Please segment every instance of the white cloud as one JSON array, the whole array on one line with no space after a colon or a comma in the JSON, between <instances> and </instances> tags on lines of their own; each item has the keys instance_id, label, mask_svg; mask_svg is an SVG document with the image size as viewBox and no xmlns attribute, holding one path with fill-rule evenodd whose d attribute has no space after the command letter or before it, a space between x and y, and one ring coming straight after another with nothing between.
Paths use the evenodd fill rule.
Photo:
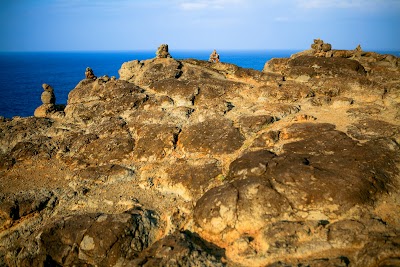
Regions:
<instances>
[{"instance_id":1,"label":"white cloud","mask_svg":"<svg viewBox=\"0 0 400 267\"><path fill-rule=\"evenodd\" d=\"M222 9L240 4L244 2L244 0L183 0L185 1L180 1L179 6L181 9L190 11L193 10L214 9Z\"/></svg>"},{"instance_id":2,"label":"white cloud","mask_svg":"<svg viewBox=\"0 0 400 267\"><path fill-rule=\"evenodd\" d=\"M351 8L360 7L364 5L369 1L353 0L328 0L330 1L322 0L297 0L297 3L300 7L308 9L329 8Z\"/></svg>"},{"instance_id":3,"label":"white cloud","mask_svg":"<svg viewBox=\"0 0 400 267\"><path fill-rule=\"evenodd\" d=\"M290 20L289 17L277 17L273 19L276 21L279 22L286 22Z\"/></svg>"},{"instance_id":4,"label":"white cloud","mask_svg":"<svg viewBox=\"0 0 400 267\"><path fill-rule=\"evenodd\" d=\"M180 7L185 10L195 10L204 9L208 7L207 3L201 2L185 2L180 4Z\"/></svg>"},{"instance_id":5,"label":"white cloud","mask_svg":"<svg viewBox=\"0 0 400 267\"><path fill-rule=\"evenodd\" d=\"M308 9L336 8L338 9L361 8L382 8L384 7L397 9L400 8L400 0L295 0L298 7Z\"/></svg>"}]
</instances>

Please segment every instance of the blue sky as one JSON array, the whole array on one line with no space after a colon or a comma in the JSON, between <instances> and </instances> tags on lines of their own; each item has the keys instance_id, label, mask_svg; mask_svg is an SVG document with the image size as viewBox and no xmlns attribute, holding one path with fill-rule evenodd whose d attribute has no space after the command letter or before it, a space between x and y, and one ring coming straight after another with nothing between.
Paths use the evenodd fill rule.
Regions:
<instances>
[{"instance_id":1,"label":"blue sky","mask_svg":"<svg viewBox=\"0 0 400 267\"><path fill-rule=\"evenodd\" d=\"M44 0L0 0L0 51L30 51L143 50L155 50L161 43L168 43L171 49L182 50L215 49L308 49L314 38L320 38L332 44L334 49L354 49L359 43L364 50L400 50L400 0L229 0Z\"/></svg>"}]
</instances>

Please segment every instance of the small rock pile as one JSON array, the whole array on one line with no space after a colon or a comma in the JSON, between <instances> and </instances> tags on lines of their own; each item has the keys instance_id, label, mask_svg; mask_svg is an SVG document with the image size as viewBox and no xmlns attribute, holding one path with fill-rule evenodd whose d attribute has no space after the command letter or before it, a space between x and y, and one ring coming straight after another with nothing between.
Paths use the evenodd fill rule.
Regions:
<instances>
[{"instance_id":1,"label":"small rock pile","mask_svg":"<svg viewBox=\"0 0 400 267\"><path fill-rule=\"evenodd\" d=\"M42 86L44 90L44 91L41 96L42 103L45 104L50 104L54 105L56 100L54 92L54 90L51 86L47 84L43 84Z\"/></svg>"},{"instance_id":2,"label":"small rock pile","mask_svg":"<svg viewBox=\"0 0 400 267\"><path fill-rule=\"evenodd\" d=\"M313 44L311 44L311 51L314 56L321 57L337 57L348 58L361 57L363 52L361 47L360 44L353 50L340 50L332 49L332 45L328 43L326 43L322 40L318 38L319 39L314 39Z\"/></svg>"},{"instance_id":3,"label":"small rock pile","mask_svg":"<svg viewBox=\"0 0 400 267\"><path fill-rule=\"evenodd\" d=\"M85 73L86 80L87 79L96 80L97 78L94 74L93 70L89 67L87 67Z\"/></svg>"},{"instance_id":4,"label":"small rock pile","mask_svg":"<svg viewBox=\"0 0 400 267\"><path fill-rule=\"evenodd\" d=\"M37 117L47 117L48 114L55 111L55 104L56 100L53 88L49 85L45 83L41 86L43 87L44 91L41 95L41 97L42 105L37 108L34 112L34 116Z\"/></svg>"},{"instance_id":5,"label":"small rock pile","mask_svg":"<svg viewBox=\"0 0 400 267\"><path fill-rule=\"evenodd\" d=\"M172 58L172 57L168 51L168 44L163 44L157 49L156 54L156 58Z\"/></svg>"},{"instance_id":6,"label":"small rock pile","mask_svg":"<svg viewBox=\"0 0 400 267\"><path fill-rule=\"evenodd\" d=\"M316 56L325 56L326 54L326 52L331 51L332 47L331 44L327 43L320 39L314 39L314 41L312 45L311 43L311 48L313 49Z\"/></svg>"},{"instance_id":7,"label":"small rock pile","mask_svg":"<svg viewBox=\"0 0 400 267\"><path fill-rule=\"evenodd\" d=\"M211 62L215 63L220 61L220 57L218 53L217 53L215 49L214 49L209 58L209 62Z\"/></svg>"},{"instance_id":8,"label":"small rock pile","mask_svg":"<svg viewBox=\"0 0 400 267\"><path fill-rule=\"evenodd\" d=\"M357 61L364 65L364 68L367 70L371 69L375 65L377 64L385 67L389 66L393 68L398 68L399 65L398 60L395 56L388 54L380 54L373 52L363 51L360 44L353 50L333 49L332 48L331 44L327 43L320 39L314 39L314 41L311 45L311 49L309 50L303 51L296 54L292 55L292 58L303 55L309 56L320 57L333 58L331 57L339 58L343 58L352 59Z\"/></svg>"}]
</instances>

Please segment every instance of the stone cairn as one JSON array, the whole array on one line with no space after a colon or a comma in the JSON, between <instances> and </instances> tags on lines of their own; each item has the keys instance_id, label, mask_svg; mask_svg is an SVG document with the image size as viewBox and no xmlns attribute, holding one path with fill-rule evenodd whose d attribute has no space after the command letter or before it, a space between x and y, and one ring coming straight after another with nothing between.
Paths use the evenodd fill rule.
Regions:
<instances>
[{"instance_id":1,"label":"stone cairn","mask_svg":"<svg viewBox=\"0 0 400 267\"><path fill-rule=\"evenodd\" d=\"M49 85L45 83L42 86L44 90L44 91L41 95L41 97L42 105L37 108L34 112L34 116L37 117L45 117L56 110L55 105L56 100L53 88Z\"/></svg>"},{"instance_id":2,"label":"stone cairn","mask_svg":"<svg viewBox=\"0 0 400 267\"><path fill-rule=\"evenodd\" d=\"M327 43L320 39L314 39L314 43L310 45L312 46L311 47L314 51L314 55L316 56L320 56L325 57L327 52L328 52L332 50L332 48L331 44Z\"/></svg>"},{"instance_id":3,"label":"stone cairn","mask_svg":"<svg viewBox=\"0 0 400 267\"><path fill-rule=\"evenodd\" d=\"M312 45L311 43L312 53L313 55L319 57L338 57L347 58L360 57L363 52L361 46L359 45L353 50L333 50L331 44L327 43L320 39L314 39L314 41Z\"/></svg>"},{"instance_id":4,"label":"stone cairn","mask_svg":"<svg viewBox=\"0 0 400 267\"><path fill-rule=\"evenodd\" d=\"M55 94L54 95L54 90L51 86L47 84L43 84L42 86L44 90L44 91L41 95L41 99L43 104L50 104L54 105L56 101Z\"/></svg>"},{"instance_id":5,"label":"stone cairn","mask_svg":"<svg viewBox=\"0 0 400 267\"><path fill-rule=\"evenodd\" d=\"M218 53L217 53L215 49L214 49L209 58L209 62L214 62L212 63L220 62L220 57Z\"/></svg>"},{"instance_id":6,"label":"stone cairn","mask_svg":"<svg viewBox=\"0 0 400 267\"><path fill-rule=\"evenodd\" d=\"M94 74L93 70L89 67L87 67L85 73L86 80L87 79L96 80L97 78Z\"/></svg>"},{"instance_id":7,"label":"stone cairn","mask_svg":"<svg viewBox=\"0 0 400 267\"><path fill-rule=\"evenodd\" d=\"M157 49L156 54L156 58L172 58L172 57L168 51L168 46L167 44L163 44Z\"/></svg>"}]
</instances>

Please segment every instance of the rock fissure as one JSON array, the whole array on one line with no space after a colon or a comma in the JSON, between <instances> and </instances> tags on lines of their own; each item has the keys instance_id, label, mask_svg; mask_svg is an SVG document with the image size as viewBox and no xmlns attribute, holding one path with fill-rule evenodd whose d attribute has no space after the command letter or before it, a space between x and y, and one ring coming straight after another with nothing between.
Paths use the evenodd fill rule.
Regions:
<instances>
[{"instance_id":1,"label":"rock fissure","mask_svg":"<svg viewBox=\"0 0 400 267\"><path fill-rule=\"evenodd\" d=\"M177 133L173 133L173 149L175 150L177 147L177 145L179 141L179 135L181 134L182 130L180 127Z\"/></svg>"},{"instance_id":2,"label":"rock fissure","mask_svg":"<svg viewBox=\"0 0 400 267\"><path fill-rule=\"evenodd\" d=\"M239 220L240 212L240 205L239 207L240 201L240 193L238 189L234 184L235 183L230 184L233 186L236 191L235 209L235 215L234 226L232 228L236 229L236 226Z\"/></svg>"}]
</instances>

